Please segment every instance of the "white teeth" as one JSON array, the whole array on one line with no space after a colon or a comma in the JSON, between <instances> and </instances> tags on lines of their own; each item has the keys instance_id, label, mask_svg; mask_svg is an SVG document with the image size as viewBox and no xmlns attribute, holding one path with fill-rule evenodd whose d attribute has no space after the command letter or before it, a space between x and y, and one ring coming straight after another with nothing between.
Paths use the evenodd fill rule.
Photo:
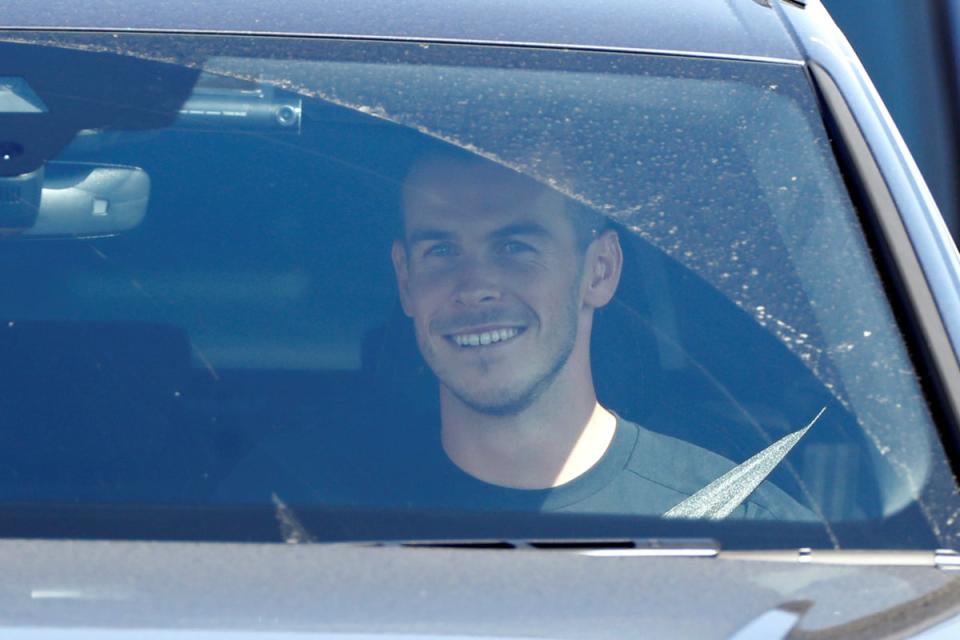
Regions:
<instances>
[{"instance_id":1,"label":"white teeth","mask_svg":"<svg viewBox=\"0 0 960 640\"><path fill-rule=\"evenodd\" d=\"M454 335L453 339L460 347L487 345L507 340L512 338L519 334L519 330L515 328L509 328L484 332L477 334L468 334Z\"/></svg>"}]
</instances>

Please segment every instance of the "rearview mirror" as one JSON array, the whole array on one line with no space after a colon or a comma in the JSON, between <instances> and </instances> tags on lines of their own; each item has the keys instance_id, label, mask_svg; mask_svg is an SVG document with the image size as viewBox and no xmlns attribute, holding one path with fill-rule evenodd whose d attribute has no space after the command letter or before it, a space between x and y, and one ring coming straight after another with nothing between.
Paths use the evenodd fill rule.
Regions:
<instances>
[{"instance_id":1,"label":"rearview mirror","mask_svg":"<svg viewBox=\"0 0 960 640\"><path fill-rule=\"evenodd\" d=\"M114 235L137 227L145 217L150 191L150 180L147 173L137 167L80 163L50 162L33 172L18 176L0 177L0 233L7 236L26 237L89 237Z\"/></svg>"}]
</instances>

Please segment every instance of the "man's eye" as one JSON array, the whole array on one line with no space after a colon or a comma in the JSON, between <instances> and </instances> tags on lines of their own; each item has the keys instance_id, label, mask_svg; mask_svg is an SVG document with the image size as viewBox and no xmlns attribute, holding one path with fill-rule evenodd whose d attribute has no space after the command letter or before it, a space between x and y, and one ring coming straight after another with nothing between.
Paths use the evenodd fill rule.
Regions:
<instances>
[{"instance_id":1,"label":"man's eye","mask_svg":"<svg viewBox=\"0 0 960 640\"><path fill-rule=\"evenodd\" d=\"M456 247L450 243L438 243L427 247L423 254L424 257L447 257L456 255Z\"/></svg>"},{"instance_id":2,"label":"man's eye","mask_svg":"<svg viewBox=\"0 0 960 640\"><path fill-rule=\"evenodd\" d=\"M533 252L534 248L530 245L524 242L515 240L509 240L511 241L506 241L500 246L499 250L501 254L519 254L529 252Z\"/></svg>"}]
</instances>

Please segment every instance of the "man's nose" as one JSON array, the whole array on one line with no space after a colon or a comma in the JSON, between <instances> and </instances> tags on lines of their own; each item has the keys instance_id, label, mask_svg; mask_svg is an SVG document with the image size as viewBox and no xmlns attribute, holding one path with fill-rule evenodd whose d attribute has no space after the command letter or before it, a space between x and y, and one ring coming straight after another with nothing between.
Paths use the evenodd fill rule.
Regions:
<instances>
[{"instance_id":1,"label":"man's nose","mask_svg":"<svg viewBox=\"0 0 960 640\"><path fill-rule=\"evenodd\" d=\"M456 302L467 305L477 305L499 300L501 295L500 287L492 268L484 265L478 261L472 261L461 265L454 297Z\"/></svg>"}]
</instances>

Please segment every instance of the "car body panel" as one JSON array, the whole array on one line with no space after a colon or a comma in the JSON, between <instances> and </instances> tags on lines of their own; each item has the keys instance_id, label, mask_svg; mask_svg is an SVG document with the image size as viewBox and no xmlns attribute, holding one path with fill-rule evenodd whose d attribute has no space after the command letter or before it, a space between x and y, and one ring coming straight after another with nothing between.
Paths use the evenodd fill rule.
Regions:
<instances>
[{"instance_id":1,"label":"car body panel","mask_svg":"<svg viewBox=\"0 0 960 640\"><path fill-rule=\"evenodd\" d=\"M386 637L444 637L468 635L508 638L728 637L764 613L788 603L810 602L797 630L823 631L860 625L870 630L871 615L917 601L927 602L927 612L939 619L954 613L950 605L960 587L958 575L927 567L822 566L728 559L594 557L571 551L418 548L341 545L287 545L7 541L0 543L0 602L6 627L114 628L292 630L346 634L378 632ZM897 624L916 624L902 612Z\"/></svg>"}]
</instances>

